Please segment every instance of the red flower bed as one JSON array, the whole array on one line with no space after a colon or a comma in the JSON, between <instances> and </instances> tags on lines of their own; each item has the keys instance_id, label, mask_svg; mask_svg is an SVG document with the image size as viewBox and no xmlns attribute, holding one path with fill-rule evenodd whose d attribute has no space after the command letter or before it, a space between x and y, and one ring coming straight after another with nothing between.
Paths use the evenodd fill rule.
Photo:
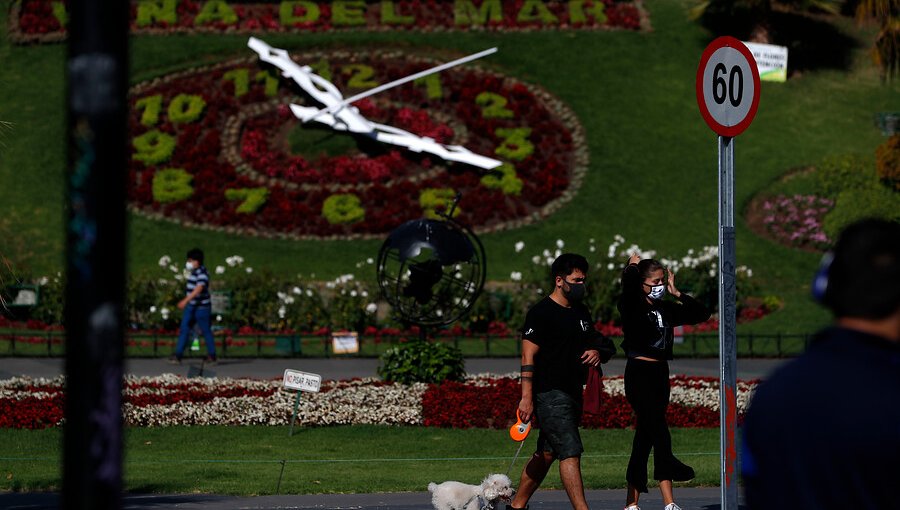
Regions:
<instances>
[{"instance_id":1,"label":"red flower bed","mask_svg":"<svg viewBox=\"0 0 900 510\"><path fill-rule=\"evenodd\" d=\"M521 388L516 380L510 378L488 379L485 384L446 382L439 385L431 385L422 398L423 425L451 428L509 428L515 421L514 414L521 397ZM623 394L610 394L604 384L600 412L596 414L584 413L580 424L586 428L627 428L634 425L634 413ZM673 427L710 428L719 426L719 411L703 405L686 405L676 402L671 402L667 412L667 423ZM673 387L677 386L700 392L718 381L713 378L678 376L671 378ZM739 422L744 421L741 413Z\"/></svg>"},{"instance_id":2,"label":"red flower bed","mask_svg":"<svg viewBox=\"0 0 900 510\"><path fill-rule=\"evenodd\" d=\"M181 223L256 235L297 238L382 235L405 221L421 217L429 211L423 192L434 188L461 192L457 220L482 231L527 223L552 212L552 206L571 198L565 191L578 186L585 171L581 130L565 107L544 92L499 75L468 66L440 73L442 97L429 96L427 87L411 83L383 92L376 101L363 101L356 105L371 121L387 124L506 161L522 187L508 190L484 180L482 174L470 167L449 165L438 159L359 138L356 149L342 155L290 154L284 137L293 129L306 129L287 111L286 104L306 102L283 80L267 89L255 59L244 59L201 70L188 71L139 85L132 90L131 129L136 142L132 152L130 201L135 209L156 218L164 218ZM434 62L395 53L353 53L335 51L294 55L298 62L326 66L337 89L353 91L353 80L365 75L357 62L366 62L369 84L384 83L433 66ZM336 222L325 214L325 201L335 194L353 194L364 214L349 223ZM243 201L227 198L227 189L267 189L262 205L251 213L237 211ZM174 122L170 117L173 104L188 95L202 106L202 112L187 121ZM173 184L163 199L153 181L173 167L189 180ZM323 129L320 136L352 136ZM170 138L175 148L167 150L163 138Z\"/></svg>"},{"instance_id":3,"label":"red flower bed","mask_svg":"<svg viewBox=\"0 0 900 510\"><path fill-rule=\"evenodd\" d=\"M391 9L382 1L368 0L360 11L355 4L340 4L337 9L332 1L312 1L312 10L298 4L290 11L282 12L282 2L250 2L228 0L227 7L201 20L206 2L195 0L180 0L172 13L175 19L166 19L166 15L146 16L153 6L143 6L144 12L139 12L139 1L131 0L130 31L137 34L198 33L210 32L247 33L310 32L344 30L360 31L407 30L422 31L443 30L485 30L586 29L617 28L638 31L641 27L643 12L639 2L596 0L575 4L570 1L556 1L542 2L545 12L527 5L521 0L500 0L500 11L491 11L491 16L477 12L486 2L479 0L471 0L472 13L468 8L458 12L454 0L397 0ZM68 2L51 0L23 0L13 3L12 32L15 41L30 42L60 41L66 33L63 23ZM602 6L602 13L598 14L596 6Z\"/></svg>"},{"instance_id":4,"label":"red flower bed","mask_svg":"<svg viewBox=\"0 0 900 510\"><path fill-rule=\"evenodd\" d=\"M489 380L485 386L475 386L470 384L453 382L445 382L439 385L432 385L422 397L422 408L423 422L424 426L455 428L502 428L511 426L516 420L512 414L517 407L521 397L521 389L517 380L506 378Z\"/></svg>"},{"instance_id":5,"label":"red flower bed","mask_svg":"<svg viewBox=\"0 0 900 510\"><path fill-rule=\"evenodd\" d=\"M0 428L12 428L39 429L53 427L59 424L64 416L64 399L61 392L57 392L48 398L26 397L20 399L12 398L0 398Z\"/></svg>"}]
</instances>

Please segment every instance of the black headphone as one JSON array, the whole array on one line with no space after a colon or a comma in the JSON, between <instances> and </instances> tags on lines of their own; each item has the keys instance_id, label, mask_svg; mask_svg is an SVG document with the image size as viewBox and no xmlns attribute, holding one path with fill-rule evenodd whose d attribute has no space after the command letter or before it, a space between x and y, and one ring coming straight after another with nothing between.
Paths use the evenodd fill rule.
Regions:
<instances>
[{"instance_id":1,"label":"black headphone","mask_svg":"<svg viewBox=\"0 0 900 510\"><path fill-rule=\"evenodd\" d=\"M819 267L814 276L811 287L811 293L814 300L824 304L828 285L829 273L834 257L834 252L826 252L822 258Z\"/></svg>"}]
</instances>

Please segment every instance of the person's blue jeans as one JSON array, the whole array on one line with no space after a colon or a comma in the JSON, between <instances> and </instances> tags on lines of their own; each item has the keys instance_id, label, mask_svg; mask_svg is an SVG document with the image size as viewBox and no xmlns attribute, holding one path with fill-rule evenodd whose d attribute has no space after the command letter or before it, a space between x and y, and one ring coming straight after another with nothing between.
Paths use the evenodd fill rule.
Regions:
<instances>
[{"instance_id":1,"label":"person's blue jeans","mask_svg":"<svg viewBox=\"0 0 900 510\"><path fill-rule=\"evenodd\" d=\"M211 328L211 307L189 304L184 309L175 355L180 359L186 347L191 336L191 333L195 325L199 327L204 337L208 356L212 358L216 357L215 343L213 334Z\"/></svg>"}]
</instances>

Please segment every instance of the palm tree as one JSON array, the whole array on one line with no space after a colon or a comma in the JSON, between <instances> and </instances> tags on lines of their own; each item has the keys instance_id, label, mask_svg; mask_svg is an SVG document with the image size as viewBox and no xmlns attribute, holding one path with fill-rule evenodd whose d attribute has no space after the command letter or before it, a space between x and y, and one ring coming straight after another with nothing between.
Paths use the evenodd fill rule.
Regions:
<instances>
[{"instance_id":1,"label":"palm tree","mask_svg":"<svg viewBox=\"0 0 900 510\"><path fill-rule=\"evenodd\" d=\"M844 0L697 0L688 13L692 19L704 21L711 26L718 26L726 33L739 34L754 42L773 43L771 31L773 18L776 13L821 13L838 14ZM882 0L893 2L897 0Z\"/></svg>"},{"instance_id":2,"label":"palm tree","mask_svg":"<svg viewBox=\"0 0 900 510\"><path fill-rule=\"evenodd\" d=\"M884 76L889 79L900 73L900 0L860 0L856 12L859 20L873 20L880 25L880 30L876 38L873 50L873 58L882 70Z\"/></svg>"}]
</instances>

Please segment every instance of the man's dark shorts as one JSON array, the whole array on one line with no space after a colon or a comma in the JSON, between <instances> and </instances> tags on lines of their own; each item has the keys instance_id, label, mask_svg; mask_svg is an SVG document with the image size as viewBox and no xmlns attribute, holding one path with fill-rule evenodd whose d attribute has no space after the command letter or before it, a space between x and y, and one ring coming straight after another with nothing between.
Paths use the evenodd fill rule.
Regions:
<instances>
[{"instance_id":1,"label":"man's dark shorts","mask_svg":"<svg viewBox=\"0 0 900 510\"><path fill-rule=\"evenodd\" d=\"M581 403L571 396L560 390L551 390L546 392L538 393L535 398L535 412L540 429L537 445L537 452L549 451L559 460L580 456L584 450L578 427L581 419Z\"/></svg>"}]
</instances>

